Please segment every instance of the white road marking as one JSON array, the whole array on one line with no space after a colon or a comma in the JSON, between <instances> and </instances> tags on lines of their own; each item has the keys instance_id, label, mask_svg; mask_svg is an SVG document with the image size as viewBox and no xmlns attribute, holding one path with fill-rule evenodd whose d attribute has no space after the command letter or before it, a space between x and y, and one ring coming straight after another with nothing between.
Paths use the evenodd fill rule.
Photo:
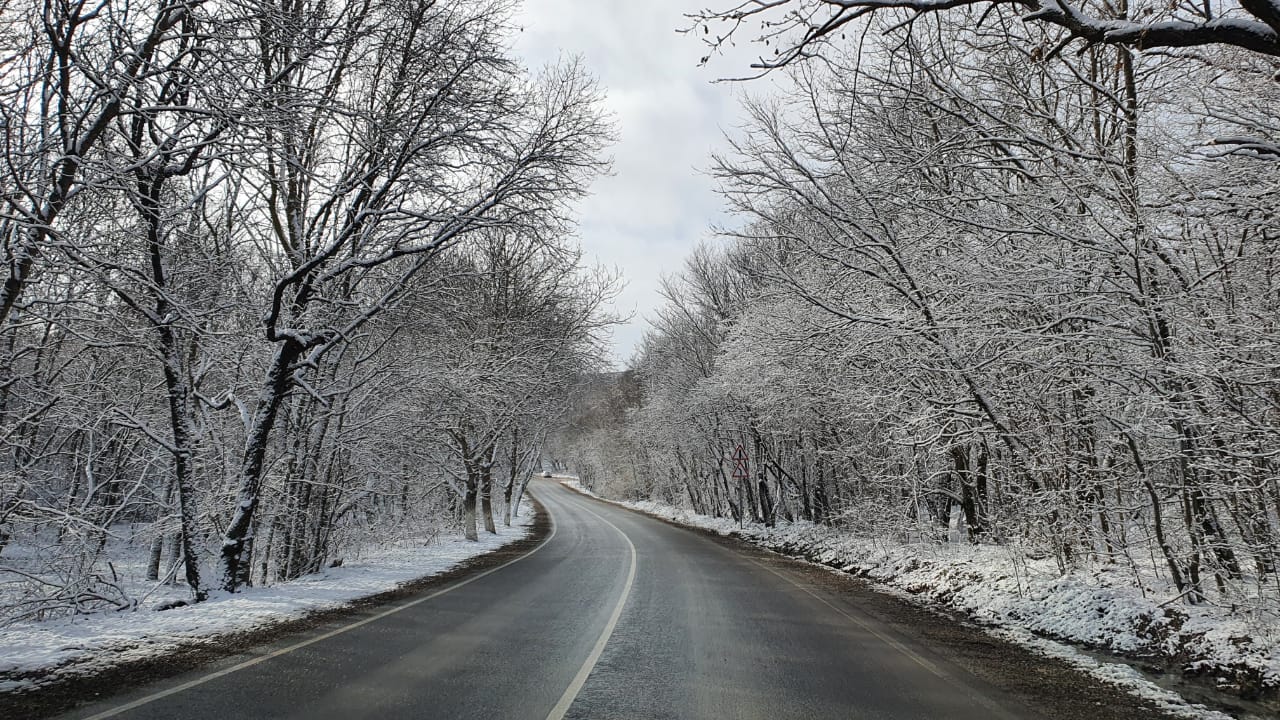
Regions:
<instances>
[{"instance_id":1,"label":"white road marking","mask_svg":"<svg viewBox=\"0 0 1280 720\"><path fill-rule=\"evenodd\" d=\"M732 552L734 556L743 558L774 575L812 597L903 654L929 672L942 679L951 680L950 676L926 659L922 657L898 641L882 633L872 626L840 608L793 579L782 574L770 567L745 554ZM612 503L612 501L594 498L604 502ZM642 513L645 517L651 517L646 513ZM688 526L678 526L686 530ZM561 484L571 490L575 489Z\"/></svg>"},{"instance_id":2,"label":"white road marking","mask_svg":"<svg viewBox=\"0 0 1280 720\"><path fill-rule=\"evenodd\" d=\"M628 545L630 553L630 566L624 587L609 619L591 652L566 690L547 716L547 720L561 720L565 715L578 695L603 652L619 620L634 583L637 564L637 555L635 547L630 538L614 524L588 508L575 502L578 508L592 515L616 531Z\"/></svg>"},{"instance_id":3,"label":"white road marking","mask_svg":"<svg viewBox=\"0 0 1280 720\"><path fill-rule=\"evenodd\" d=\"M994 712L997 717L1013 720L1017 718L1002 706L984 695L975 693L967 686L944 670L895 639L879 631L875 627L847 612L802 584L744 553L726 548L716 543L716 545L735 558L744 559L767 571L812 597L901 653L935 676L964 691L983 705ZM667 525L688 532L695 532L691 527L637 510L607 499L588 495L561 481L560 486L572 492L577 496L612 505L648 518L655 518ZM549 716L548 720L558 720L563 714ZM778 554L792 563L797 560Z\"/></svg>"},{"instance_id":4,"label":"white road marking","mask_svg":"<svg viewBox=\"0 0 1280 720\"><path fill-rule=\"evenodd\" d=\"M550 535L530 551L514 559L425 596L309 639L242 662L181 684L90 716L82 720L101 720L114 717L128 711L203 684L355 629L418 605L469 584L529 557L544 547L556 536L557 528L554 519L548 512L552 527Z\"/></svg>"}]
</instances>

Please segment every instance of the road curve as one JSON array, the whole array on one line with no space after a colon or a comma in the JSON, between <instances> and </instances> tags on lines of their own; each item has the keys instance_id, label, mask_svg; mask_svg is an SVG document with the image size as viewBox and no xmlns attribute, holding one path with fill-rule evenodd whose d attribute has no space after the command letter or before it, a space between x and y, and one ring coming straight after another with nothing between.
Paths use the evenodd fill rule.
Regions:
<instances>
[{"instance_id":1,"label":"road curve","mask_svg":"<svg viewBox=\"0 0 1280 720\"><path fill-rule=\"evenodd\" d=\"M533 489L554 520L554 533L533 552L495 570L411 601L407 607L330 625L197 671L123 693L65 716L69 718L307 718L482 718L486 720L580 718L837 718L994 720L1041 717L1045 714L969 671L967 665L913 637L909 631L865 613L845 594L813 579L816 570L768 553L753 552L573 493L553 482L539 481Z\"/></svg>"}]
</instances>

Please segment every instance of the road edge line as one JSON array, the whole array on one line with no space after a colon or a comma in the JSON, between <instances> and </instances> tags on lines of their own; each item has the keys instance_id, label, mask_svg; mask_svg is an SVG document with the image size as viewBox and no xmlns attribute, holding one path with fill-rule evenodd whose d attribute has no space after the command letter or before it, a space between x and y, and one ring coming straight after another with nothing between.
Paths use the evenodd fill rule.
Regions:
<instances>
[{"instance_id":1,"label":"road edge line","mask_svg":"<svg viewBox=\"0 0 1280 720\"><path fill-rule=\"evenodd\" d=\"M954 681L947 673L900 642L884 634L869 624L840 608L806 587L754 558L742 553L733 553L763 569L815 599L887 644L932 674L942 679ZM666 519L645 513L597 496L589 495L561 482L559 484L582 498L597 500L662 521ZM621 532L617 527L587 508L582 508ZM681 528L689 528L681 524Z\"/></svg>"},{"instance_id":2,"label":"road edge line","mask_svg":"<svg viewBox=\"0 0 1280 720\"><path fill-rule=\"evenodd\" d=\"M116 707L85 717L80 720L104 720L214 680L358 628L420 604L462 587L529 557L543 548L555 537L558 527L548 508L547 514L551 524L551 532L545 539L531 550L511 560L424 596L306 640L242 662Z\"/></svg>"},{"instance_id":3,"label":"road edge line","mask_svg":"<svg viewBox=\"0 0 1280 720\"><path fill-rule=\"evenodd\" d=\"M1000 717L1012 720L1015 716L1001 704L983 695L971 692L971 688L931 661L917 653L908 646L881 632L865 621L856 617L810 589L746 553L725 549L734 555L760 567L813 598L874 636L943 681L961 690ZM557 484L569 491L575 496L589 501L593 500L697 535L705 534L723 538L728 537L707 529L685 524L673 519L624 505L619 502L588 493L561 480ZM791 562L798 562L827 570L831 568L806 560L791 557L755 543L744 537L736 537L738 541ZM585 511L596 514L584 507Z\"/></svg>"},{"instance_id":4,"label":"road edge line","mask_svg":"<svg viewBox=\"0 0 1280 720\"><path fill-rule=\"evenodd\" d=\"M557 703L547 715L546 720L562 720L576 698L601 656L619 621L634 584L637 565L637 553L633 542L626 533L611 522L585 506L578 508L592 515L613 529L627 542L630 552L630 566L626 582L609 620L588 657Z\"/></svg>"}]
</instances>

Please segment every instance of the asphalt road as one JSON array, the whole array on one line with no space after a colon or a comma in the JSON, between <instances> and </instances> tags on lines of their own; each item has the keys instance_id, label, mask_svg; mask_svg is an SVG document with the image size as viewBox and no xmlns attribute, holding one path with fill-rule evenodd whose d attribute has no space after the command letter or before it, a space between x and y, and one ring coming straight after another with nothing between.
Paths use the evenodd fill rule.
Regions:
<instances>
[{"instance_id":1,"label":"asphalt road","mask_svg":"<svg viewBox=\"0 0 1280 720\"><path fill-rule=\"evenodd\" d=\"M129 691L66 716L80 718L424 718L544 719L549 718L838 718L991 720L1044 717L1022 697L983 678L981 673L902 626L863 612L854 598L816 577L824 572L764 552L753 552L579 495L549 481L539 481L533 490L554 519L554 533L533 552L465 582L405 603L316 629L312 635L285 639L203 669Z\"/></svg>"}]
</instances>

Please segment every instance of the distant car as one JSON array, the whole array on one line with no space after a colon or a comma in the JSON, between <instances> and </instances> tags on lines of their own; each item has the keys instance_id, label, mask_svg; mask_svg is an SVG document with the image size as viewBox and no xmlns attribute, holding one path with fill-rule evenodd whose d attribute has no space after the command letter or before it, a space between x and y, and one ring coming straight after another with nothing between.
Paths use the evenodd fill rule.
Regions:
<instances>
[{"instance_id":1,"label":"distant car","mask_svg":"<svg viewBox=\"0 0 1280 720\"><path fill-rule=\"evenodd\" d=\"M548 470L544 470L540 475L544 478L550 478L552 477L552 473Z\"/></svg>"}]
</instances>

